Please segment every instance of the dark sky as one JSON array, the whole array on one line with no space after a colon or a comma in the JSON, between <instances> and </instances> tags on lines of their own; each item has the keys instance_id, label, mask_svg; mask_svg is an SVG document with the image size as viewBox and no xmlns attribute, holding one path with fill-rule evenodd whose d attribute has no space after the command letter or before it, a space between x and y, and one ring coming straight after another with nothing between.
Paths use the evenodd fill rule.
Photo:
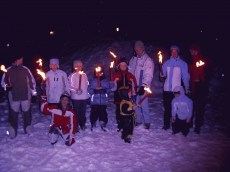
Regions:
<instances>
[{"instance_id":1,"label":"dark sky","mask_svg":"<svg viewBox=\"0 0 230 172\"><path fill-rule=\"evenodd\" d=\"M171 0L166 1L144 0L129 1L89 0L58 0L54 1L50 0L37 0L23 1L1 0L0 5L0 37L1 55L6 55L3 53L9 51L9 48L23 46L28 50L36 54L43 53L51 54L59 50L74 45L78 46L92 42L107 40L126 40L141 39L147 42L153 42L157 45L167 45L175 43L185 47L193 42L197 42L209 49L218 48L216 52L223 48L224 42L228 40L230 29L229 25L230 13L229 2L226 0L214 0L210 1L198 0L171 1ZM51 30L55 32L54 36L48 35ZM114 29L117 27L121 28L119 32ZM8 42L10 46L7 47Z\"/></svg>"}]
</instances>

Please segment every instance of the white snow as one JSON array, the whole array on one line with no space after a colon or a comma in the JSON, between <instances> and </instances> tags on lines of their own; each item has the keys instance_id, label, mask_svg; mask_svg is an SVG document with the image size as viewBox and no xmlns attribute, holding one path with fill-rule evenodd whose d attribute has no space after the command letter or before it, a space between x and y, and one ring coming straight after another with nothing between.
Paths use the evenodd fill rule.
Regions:
<instances>
[{"instance_id":1,"label":"white snow","mask_svg":"<svg viewBox=\"0 0 230 172\"><path fill-rule=\"evenodd\" d=\"M128 172L148 172L152 171L169 172L178 172L192 171L196 172L222 171L226 171L230 169L228 162L230 146L230 138L225 135L216 128L206 123L203 127L200 135L195 134L192 129L186 138L182 134L172 135L170 130L165 131L161 129L163 122L162 85L158 78L158 73L157 58L153 55L152 51L154 47L148 45L147 50L153 59L155 64L154 85L153 93L150 97L151 128L147 130L142 126L135 127L131 144L124 142L121 138L121 133L116 131L115 108L112 95L110 93L110 103L107 109L109 119L107 127L109 131L105 132L98 127L91 133L90 127L89 118L90 106L87 107L87 129L76 134L76 143L69 147L60 140L53 146L49 143L47 134L51 118L40 113L37 102L32 104L33 122L33 130L30 136L24 134L22 127L22 114L19 115L19 125L18 136L14 139L10 139L6 134L8 110L8 105L6 100L0 104L0 171L7 172L16 172L20 171L27 172L39 172L68 171L75 172L94 171L119 172L123 171ZM71 57L67 57L63 58L62 68L69 74L71 71L72 60L76 58L81 58L86 66L84 68L90 79L95 64L102 64L107 67L112 58L109 54L109 50L113 50L119 56L125 56L129 57L133 54L131 42L124 42L120 43L116 43L93 46L78 51ZM211 111L207 110L206 115L211 115Z\"/></svg>"}]
</instances>

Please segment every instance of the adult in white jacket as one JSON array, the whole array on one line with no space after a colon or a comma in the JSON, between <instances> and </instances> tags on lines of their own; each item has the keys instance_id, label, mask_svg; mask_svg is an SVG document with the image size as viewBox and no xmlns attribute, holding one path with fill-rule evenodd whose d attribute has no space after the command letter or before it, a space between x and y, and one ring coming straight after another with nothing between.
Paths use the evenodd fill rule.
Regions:
<instances>
[{"instance_id":1,"label":"adult in white jacket","mask_svg":"<svg viewBox=\"0 0 230 172\"><path fill-rule=\"evenodd\" d=\"M151 83L153 78L154 70L154 64L152 60L145 51L144 43L142 41L138 40L139 41L136 41L134 45L134 49L136 53L136 56L134 56L130 59L129 64L129 71L136 77L138 89L138 94L136 100L137 103L146 93L144 90L144 87L151 87ZM136 116L137 114L136 122L136 126L142 124L140 123L144 123L146 129L150 129L150 118L149 111L148 98L147 98L142 102L141 107L136 108Z\"/></svg>"},{"instance_id":2,"label":"adult in white jacket","mask_svg":"<svg viewBox=\"0 0 230 172\"><path fill-rule=\"evenodd\" d=\"M85 122L86 124L86 116L85 116L87 104L87 100L90 96L87 89L88 89L89 82L88 79L87 75L83 72L83 66L82 61L78 60L75 60L73 63L74 70L75 70L68 78L68 83L70 91L71 97L73 104L74 109L75 109L78 121L78 123L81 129L84 130L86 129Z\"/></svg>"},{"instance_id":3,"label":"adult in white jacket","mask_svg":"<svg viewBox=\"0 0 230 172\"><path fill-rule=\"evenodd\" d=\"M50 70L45 74L46 76L46 88L47 102L50 104L58 104L60 100L60 96L65 92L67 92L69 93L68 85L68 81L67 74L63 71L59 69L59 59L55 58L51 58L53 59L50 59Z\"/></svg>"}]
</instances>

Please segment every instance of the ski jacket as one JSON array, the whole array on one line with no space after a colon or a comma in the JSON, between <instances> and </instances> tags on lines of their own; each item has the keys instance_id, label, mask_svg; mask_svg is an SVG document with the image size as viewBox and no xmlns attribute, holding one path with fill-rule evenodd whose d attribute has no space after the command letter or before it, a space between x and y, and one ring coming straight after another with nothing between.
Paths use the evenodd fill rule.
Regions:
<instances>
[{"instance_id":1,"label":"ski jacket","mask_svg":"<svg viewBox=\"0 0 230 172\"><path fill-rule=\"evenodd\" d=\"M178 56L177 58L170 57L170 59L169 59L163 63L162 68L163 76L167 78L166 79L164 83L164 91L170 91L172 92L176 86L181 86L181 81L182 79L186 90L189 89L189 82L190 76L188 72L188 66L186 62L184 61Z\"/></svg>"},{"instance_id":2,"label":"ski jacket","mask_svg":"<svg viewBox=\"0 0 230 172\"><path fill-rule=\"evenodd\" d=\"M88 89L89 92L91 96L90 97L90 105L107 105L108 103L108 93L110 89L110 81L106 79L104 79L100 80L100 85L101 89L96 89L98 86L98 80L99 79L95 78L90 82Z\"/></svg>"},{"instance_id":3,"label":"ski jacket","mask_svg":"<svg viewBox=\"0 0 230 172\"><path fill-rule=\"evenodd\" d=\"M47 99L48 103L59 103L60 98L61 94L65 92L65 91L69 93L68 84L67 74L63 71L59 69L55 71L51 70L46 73L46 91Z\"/></svg>"},{"instance_id":4,"label":"ski jacket","mask_svg":"<svg viewBox=\"0 0 230 172\"><path fill-rule=\"evenodd\" d=\"M178 86L176 87L175 87L174 91L179 91L180 93L181 94L177 97L173 98L172 103L172 117L176 117L176 114L180 120L186 120L191 118L192 117L193 107L193 103L191 99L186 96L184 90L182 86Z\"/></svg>"},{"instance_id":5,"label":"ski jacket","mask_svg":"<svg viewBox=\"0 0 230 172\"><path fill-rule=\"evenodd\" d=\"M77 118L74 110L72 109L64 111L57 107L59 106L55 104L50 105L46 102L43 102L40 108L42 113L46 115L52 115L51 124L50 128L57 127L59 127L62 131L63 134L69 134L70 136L74 136L75 132L76 134L77 124Z\"/></svg>"},{"instance_id":6,"label":"ski jacket","mask_svg":"<svg viewBox=\"0 0 230 172\"><path fill-rule=\"evenodd\" d=\"M30 70L26 67L22 65L13 65L7 69L7 73L4 73L2 77L1 84L4 89L6 85L7 84L12 86L12 87L9 91L9 92L12 96L12 100L15 101L31 100L31 95L35 95L36 93L36 83L34 78Z\"/></svg>"},{"instance_id":7,"label":"ski jacket","mask_svg":"<svg viewBox=\"0 0 230 172\"><path fill-rule=\"evenodd\" d=\"M71 97L71 99L76 100L85 100L89 98L90 96L88 92L88 87L89 83L87 75L85 73L81 74L77 73L79 72L75 72L71 74L70 75L68 78L68 83L70 91ZM77 90L80 89L83 91L82 92L81 94L77 94ZM79 87L80 85L80 88Z\"/></svg>"},{"instance_id":8,"label":"ski jacket","mask_svg":"<svg viewBox=\"0 0 230 172\"><path fill-rule=\"evenodd\" d=\"M129 62L129 71L136 77L137 85L138 87L145 86L150 87L153 78L154 70L154 64L151 58L144 52L142 56L140 57L135 57L137 56L132 57L130 61Z\"/></svg>"}]
</instances>

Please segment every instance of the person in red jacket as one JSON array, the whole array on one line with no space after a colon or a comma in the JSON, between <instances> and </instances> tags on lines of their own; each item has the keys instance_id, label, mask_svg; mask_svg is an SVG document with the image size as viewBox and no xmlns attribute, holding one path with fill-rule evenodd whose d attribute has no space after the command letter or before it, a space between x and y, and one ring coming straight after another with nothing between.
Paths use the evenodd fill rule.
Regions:
<instances>
[{"instance_id":1,"label":"person in red jacket","mask_svg":"<svg viewBox=\"0 0 230 172\"><path fill-rule=\"evenodd\" d=\"M46 102L41 103L41 112L46 115L52 115L51 123L49 133L50 139L51 144L55 144L58 140L59 135L64 139L65 143L67 146L71 146L75 141L74 137L76 132L77 126L77 119L76 114L72 107L70 103L71 103L70 95L66 92L65 92L61 95L60 99L60 103L58 105L54 104L50 105L45 101Z\"/></svg>"},{"instance_id":2,"label":"person in red jacket","mask_svg":"<svg viewBox=\"0 0 230 172\"><path fill-rule=\"evenodd\" d=\"M195 133L199 134L200 133L200 129L203 124L204 120L204 109L208 92L208 87L207 70L208 64L206 59L202 56L200 47L199 46L195 44L191 46L189 50L191 55L191 62L189 65L190 80L191 96L193 100L194 104L194 107L193 118L195 118L195 127L194 129ZM191 120L191 127L193 126L193 122Z\"/></svg>"},{"instance_id":3,"label":"person in red jacket","mask_svg":"<svg viewBox=\"0 0 230 172\"><path fill-rule=\"evenodd\" d=\"M117 72L113 75L112 80L113 81L115 82L115 87L110 90L114 91L114 102L116 105L116 113L117 127L119 132L122 128L123 128L121 123L120 104L122 100L123 97L127 97L125 96L128 95L128 91L130 87L133 100L137 99L135 97L137 93L137 84L136 79L134 75L128 71L128 62L125 57L122 57L119 61L119 71Z\"/></svg>"}]
</instances>

